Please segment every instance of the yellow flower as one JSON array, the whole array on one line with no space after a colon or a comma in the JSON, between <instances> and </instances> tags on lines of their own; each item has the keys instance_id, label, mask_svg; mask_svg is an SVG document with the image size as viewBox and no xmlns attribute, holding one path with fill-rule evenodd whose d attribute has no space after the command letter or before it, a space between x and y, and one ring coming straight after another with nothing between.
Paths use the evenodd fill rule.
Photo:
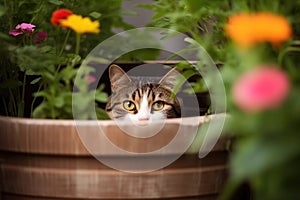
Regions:
<instances>
[{"instance_id":1,"label":"yellow flower","mask_svg":"<svg viewBox=\"0 0 300 200\"><path fill-rule=\"evenodd\" d=\"M73 29L76 33L80 34L87 33L99 33L100 31L99 26L100 28L100 24L99 21L91 21L91 19L87 17L83 17L79 15L72 14L67 18L63 20L60 21L60 24L63 26Z\"/></svg>"},{"instance_id":2,"label":"yellow flower","mask_svg":"<svg viewBox=\"0 0 300 200\"><path fill-rule=\"evenodd\" d=\"M249 46L253 44L264 42L269 42L273 44L273 45L277 45L285 41L291 37L292 33L291 27L285 17L277 15L270 13L266 13L262 12L260 13L249 14L245 13L241 13L230 17L226 26L225 30L227 34L233 41L242 46Z\"/></svg>"}]
</instances>

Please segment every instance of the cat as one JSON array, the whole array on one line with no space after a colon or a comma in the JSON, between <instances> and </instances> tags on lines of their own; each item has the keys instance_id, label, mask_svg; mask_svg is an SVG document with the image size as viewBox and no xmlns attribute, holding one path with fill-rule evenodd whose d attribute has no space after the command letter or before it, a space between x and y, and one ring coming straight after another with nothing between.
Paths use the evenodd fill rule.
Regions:
<instances>
[{"instance_id":1,"label":"cat","mask_svg":"<svg viewBox=\"0 0 300 200\"><path fill-rule=\"evenodd\" d=\"M133 77L128 75L118 65L112 64L109 69L109 76L112 94L109 99L106 106L106 111L111 119L118 120L131 120L132 122L147 121L171 118L176 118L181 116L180 101L175 97L171 97L173 89L178 73L175 69L171 69L166 75L159 80L155 80L155 78L150 79L149 77Z\"/></svg>"}]
</instances>

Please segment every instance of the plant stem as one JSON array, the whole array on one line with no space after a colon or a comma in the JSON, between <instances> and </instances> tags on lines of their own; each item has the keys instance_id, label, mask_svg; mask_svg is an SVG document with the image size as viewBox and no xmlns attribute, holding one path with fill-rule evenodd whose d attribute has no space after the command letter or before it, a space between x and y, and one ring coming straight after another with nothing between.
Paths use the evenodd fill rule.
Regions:
<instances>
[{"instance_id":1,"label":"plant stem","mask_svg":"<svg viewBox=\"0 0 300 200\"><path fill-rule=\"evenodd\" d=\"M61 49L59 53L59 56L61 56L65 48L70 35L71 30L69 29L68 28L66 36Z\"/></svg>"},{"instance_id":2,"label":"plant stem","mask_svg":"<svg viewBox=\"0 0 300 200\"><path fill-rule=\"evenodd\" d=\"M75 54L79 55L77 54L79 54L80 46L80 36L82 36L78 33L76 33L76 43Z\"/></svg>"},{"instance_id":3,"label":"plant stem","mask_svg":"<svg viewBox=\"0 0 300 200\"><path fill-rule=\"evenodd\" d=\"M50 95L48 99L50 106L50 114L52 119L55 119L55 104L54 106L55 102L55 91L53 91L50 87Z\"/></svg>"},{"instance_id":4,"label":"plant stem","mask_svg":"<svg viewBox=\"0 0 300 200\"><path fill-rule=\"evenodd\" d=\"M25 95L26 79L26 73L25 73L23 78L22 93L21 101L18 108L18 117L24 117L24 109L25 99Z\"/></svg>"},{"instance_id":5,"label":"plant stem","mask_svg":"<svg viewBox=\"0 0 300 200\"><path fill-rule=\"evenodd\" d=\"M291 52L300 52L300 48L298 47L289 47L287 48L281 52L279 53L278 60L279 65L282 65L283 64L283 60L286 55L287 54Z\"/></svg>"},{"instance_id":6,"label":"plant stem","mask_svg":"<svg viewBox=\"0 0 300 200\"><path fill-rule=\"evenodd\" d=\"M12 116L17 116L18 111L17 110L17 106L16 102L15 97L13 94L12 90L10 88L9 90L9 97L10 95L9 99L11 100L13 106L11 107L13 107L12 110L13 113Z\"/></svg>"},{"instance_id":7,"label":"plant stem","mask_svg":"<svg viewBox=\"0 0 300 200\"><path fill-rule=\"evenodd\" d=\"M44 1L40 1L39 6L38 4L38 9L36 10L36 14L34 15L30 21L30 23L32 23L36 20L34 19L41 17L39 15L41 12L43 8L42 3L43 5Z\"/></svg>"},{"instance_id":8,"label":"plant stem","mask_svg":"<svg viewBox=\"0 0 300 200\"><path fill-rule=\"evenodd\" d=\"M19 91L18 93L14 95L14 94L11 88L8 88L8 98L6 103L4 96L3 99L4 103L5 101L5 110L7 110L7 115L12 116L17 116L18 110L16 101L18 101L19 93ZM5 74L4 72L4 80L8 80L11 79L7 77L10 77L9 72L9 70L5 68L6 72ZM5 67L6 68L7 68L7 66L8 65L4 65ZM16 90L18 91L20 90L18 89ZM12 66L8 66L9 67L11 67ZM18 96L16 95L18 94Z\"/></svg>"},{"instance_id":9,"label":"plant stem","mask_svg":"<svg viewBox=\"0 0 300 200\"><path fill-rule=\"evenodd\" d=\"M2 99L3 103L6 116L8 116L9 115L6 102L4 96L2 96Z\"/></svg>"},{"instance_id":10,"label":"plant stem","mask_svg":"<svg viewBox=\"0 0 300 200\"><path fill-rule=\"evenodd\" d=\"M55 119L54 105L50 106L52 107L51 110L51 118L54 119Z\"/></svg>"},{"instance_id":11,"label":"plant stem","mask_svg":"<svg viewBox=\"0 0 300 200\"><path fill-rule=\"evenodd\" d=\"M33 111L33 107L35 102L37 98L35 95L34 98L31 104L30 115L32 118ZM37 91L38 93L42 87L42 83L40 86L39 84L39 87Z\"/></svg>"}]
</instances>

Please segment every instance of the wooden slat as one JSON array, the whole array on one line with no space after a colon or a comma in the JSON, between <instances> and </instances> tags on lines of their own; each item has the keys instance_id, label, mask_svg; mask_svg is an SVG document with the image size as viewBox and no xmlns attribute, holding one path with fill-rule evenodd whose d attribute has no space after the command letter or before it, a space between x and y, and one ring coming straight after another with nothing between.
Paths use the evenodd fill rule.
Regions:
<instances>
[{"instance_id":1,"label":"wooden slat","mask_svg":"<svg viewBox=\"0 0 300 200\"><path fill-rule=\"evenodd\" d=\"M220 193L227 177L227 165L228 153L226 149L226 140L221 139L210 154L199 160L197 153L191 152L184 154L177 160L165 168L145 173L128 173L110 168L99 161L87 151L77 131L74 120L38 120L0 117L0 162L1 166L0 181L2 200L22 200L86 199L169 199L213 199ZM100 125L109 139L118 146L132 152L138 152L152 151L165 145L174 138L174 134L179 126L183 126L184 134L188 135L190 130L197 128L207 118L199 117L194 117L183 122L178 119L167 120L160 132L156 135L148 139L133 138L124 133L112 120L96 122L84 121L78 125L84 130L83 137L95 136L91 131L95 125ZM145 156L132 156L117 155L107 150L105 144L93 138L95 147L101 146L97 155L110 159L114 159L123 164L130 163L129 167L136 168L135 163L151 163L159 162L179 152L175 148L164 154L152 154Z\"/></svg>"},{"instance_id":2,"label":"wooden slat","mask_svg":"<svg viewBox=\"0 0 300 200\"><path fill-rule=\"evenodd\" d=\"M18 195L54 198L89 199L129 199L138 198L142 199L153 198L166 198L204 196L214 194L218 194L221 190L227 176L226 160L227 156L226 152L217 152L199 160L196 155L185 155L169 166L163 169L147 173L127 173L108 168L92 157L62 157L35 155L21 155L11 154L4 158L5 162L2 165L1 177L2 181L2 192ZM127 162L134 162L134 158L127 158Z\"/></svg>"}]
</instances>

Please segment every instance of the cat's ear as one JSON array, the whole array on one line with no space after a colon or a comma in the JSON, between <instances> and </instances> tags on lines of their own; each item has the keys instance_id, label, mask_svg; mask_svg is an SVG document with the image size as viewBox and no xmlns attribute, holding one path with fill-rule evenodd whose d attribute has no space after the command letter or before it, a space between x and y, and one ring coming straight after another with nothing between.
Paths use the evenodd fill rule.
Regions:
<instances>
[{"instance_id":1,"label":"cat's ear","mask_svg":"<svg viewBox=\"0 0 300 200\"><path fill-rule=\"evenodd\" d=\"M128 76L118 65L112 64L109 69L109 78L111 83L111 87L112 91L115 91L117 87L121 85L125 85L129 83L127 82L131 82L131 80Z\"/></svg>"},{"instance_id":2,"label":"cat's ear","mask_svg":"<svg viewBox=\"0 0 300 200\"><path fill-rule=\"evenodd\" d=\"M162 78L159 82L159 84L164 86L165 87L169 88L171 90L173 89L176 83L177 78L180 73L174 68L172 69L163 77Z\"/></svg>"}]
</instances>

